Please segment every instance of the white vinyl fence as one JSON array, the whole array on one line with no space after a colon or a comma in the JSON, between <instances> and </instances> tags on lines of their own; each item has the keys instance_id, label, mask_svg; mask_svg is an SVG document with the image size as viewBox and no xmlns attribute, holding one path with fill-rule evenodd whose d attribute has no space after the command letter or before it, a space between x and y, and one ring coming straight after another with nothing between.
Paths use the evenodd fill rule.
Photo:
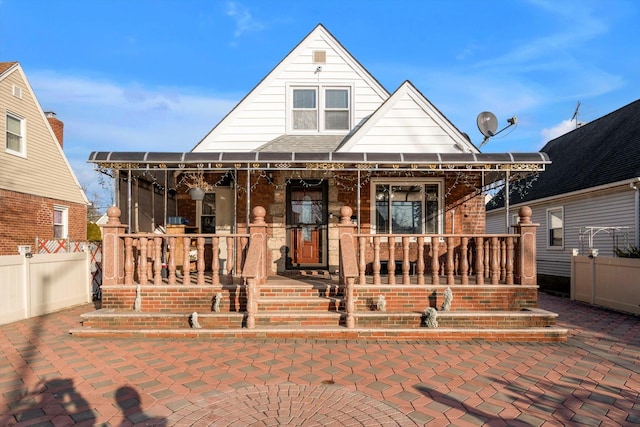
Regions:
<instances>
[{"instance_id":1,"label":"white vinyl fence","mask_svg":"<svg viewBox=\"0 0 640 427\"><path fill-rule=\"evenodd\" d=\"M72 253L27 254L0 256L0 325L60 310L74 305L91 302L92 292L91 253L88 251Z\"/></svg>"},{"instance_id":2,"label":"white vinyl fence","mask_svg":"<svg viewBox=\"0 0 640 427\"><path fill-rule=\"evenodd\" d=\"M640 315L640 259L605 257L581 256L572 256L571 297L572 299L617 310Z\"/></svg>"}]
</instances>

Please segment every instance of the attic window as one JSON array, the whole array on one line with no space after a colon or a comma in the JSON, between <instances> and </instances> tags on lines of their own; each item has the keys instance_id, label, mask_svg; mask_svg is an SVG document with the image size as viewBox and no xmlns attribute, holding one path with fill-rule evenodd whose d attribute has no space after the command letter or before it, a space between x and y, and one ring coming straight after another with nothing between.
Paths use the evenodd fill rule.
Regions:
<instances>
[{"instance_id":1,"label":"attic window","mask_svg":"<svg viewBox=\"0 0 640 427\"><path fill-rule=\"evenodd\" d=\"M13 85L12 90L12 92L13 96L21 99L22 97L22 90L19 86Z\"/></svg>"},{"instance_id":2,"label":"attic window","mask_svg":"<svg viewBox=\"0 0 640 427\"><path fill-rule=\"evenodd\" d=\"M322 50L317 50L319 51L313 51L313 62L316 63L326 63L326 51Z\"/></svg>"}]
</instances>

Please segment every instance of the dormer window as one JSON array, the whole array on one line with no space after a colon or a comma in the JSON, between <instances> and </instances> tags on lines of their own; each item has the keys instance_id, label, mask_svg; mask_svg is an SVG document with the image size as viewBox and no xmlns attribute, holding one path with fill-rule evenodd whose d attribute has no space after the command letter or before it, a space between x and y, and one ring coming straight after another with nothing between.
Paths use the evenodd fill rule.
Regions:
<instances>
[{"instance_id":1,"label":"dormer window","mask_svg":"<svg viewBox=\"0 0 640 427\"><path fill-rule=\"evenodd\" d=\"M293 130L318 130L317 100L317 89L293 89Z\"/></svg>"},{"instance_id":2,"label":"dormer window","mask_svg":"<svg viewBox=\"0 0 640 427\"><path fill-rule=\"evenodd\" d=\"M347 89L326 89L325 94L325 128L328 130L349 130L349 93Z\"/></svg>"},{"instance_id":3,"label":"dormer window","mask_svg":"<svg viewBox=\"0 0 640 427\"><path fill-rule=\"evenodd\" d=\"M318 86L312 87L307 86L303 87L292 87L290 92L291 100L291 132L339 132L348 131L351 126L350 87L338 87Z\"/></svg>"}]
</instances>

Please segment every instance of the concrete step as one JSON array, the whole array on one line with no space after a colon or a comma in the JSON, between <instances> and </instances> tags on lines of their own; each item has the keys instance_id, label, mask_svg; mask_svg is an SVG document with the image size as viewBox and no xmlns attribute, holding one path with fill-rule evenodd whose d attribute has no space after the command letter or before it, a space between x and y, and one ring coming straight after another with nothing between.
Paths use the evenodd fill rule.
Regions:
<instances>
[{"instance_id":1,"label":"concrete step","mask_svg":"<svg viewBox=\"0 0 640 427\"><path fill-rule=\"evenodd\" d=\"M176 329L172 330L154 329L118 329L80 328L69 330L74 337L91 338L183 338L200 339L207 338L230 339L308 339L331 340L367 340L384 341L413 340L422 342L435 341L488 341L511 342L566 342L568 333L566 329L554 327L546 328L523 328L501 329L479 328L359 328L349 329L342 327L282 327L257 327L253 329L240 328L224 329Z\"/></svg>"},{"instance_id":2,"label":"concrete step","mask_svg":"<svg viewBox=\"0 0 640 427\"><path fill-rule=\"evenodd\" d=\"M515 312L438 312L438 323L441 328L479 328L502 329L555 327L557 314L538 309ZM144 313L132 311L120 312L103 309L81 315L83 326L90 328L123 330L124 329L180 329L190 327L191 313ZM345 325L346 313L342 310L325 311L313 310L286 310L279 309L270 311L259 311L255 317L256 326L265 327L333 327ZM359 312L354 315L356 327L361 328L391 329L406 328L422 328L424 323L422 313ZM198 322L203 329L224 329L245 327L246 313L217 313L205 312L197 314Z\"/></svg>"}]
</instances>

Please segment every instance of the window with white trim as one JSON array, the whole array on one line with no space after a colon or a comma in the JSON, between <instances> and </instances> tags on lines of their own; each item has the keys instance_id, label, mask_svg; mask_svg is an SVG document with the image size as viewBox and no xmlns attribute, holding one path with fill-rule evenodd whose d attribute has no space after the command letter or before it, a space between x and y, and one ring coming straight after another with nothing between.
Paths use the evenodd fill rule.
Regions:
<instances>
[{"instance_id":1,"label":"window with white trim","mask_svg":"<svg viewBox=\"0 0 640 427\"><path fill-rule=\"evenodd\" d=\"M563 248L563 208L554 208L552 209L547 209L547 225L548 247L553 248Z\"/></svg>"},{"instance_id":2,"label":"window with white trim","mask_svg":"<svg viewBox=\"0 0 640 427\"><path fill-rule=\"evenodd\" d=\"M25 120L15 115L7 113L6 116L6 152L23 156L26 156L25 133Z\"/></svg>"},{"instance_id":3,"label":"window with white trim","mask_svg":"<svg viewBox=\"0 0 640 427\"><path fill-rule=\"evenodd\" d=\"M56 239L64 239L68 238L68 208L65 206L61 206L55 205L53 215L53 237Z\"/></svg>"},{"instance_id":4,"label":"window with white trim","mask_svg":"<svg viewBox=\"0 0 640 427\"><path fill-rule=\"evenodd\" d=\"M442 198L442 183L438 181L427 181L409 182L376 180L371 183L374 196L372 202L372 222L376 233L383 234L441 234L443 229L442 216L443 203Z\"/></svg>"},{"instance_id":5,"label":"window with white trim","mask_svg":"<svg viewBox=\"0 0 640 427\"><path fill-rule=\"evenodd\" d=\"M291 132L306 132L310 131L321 132L327 131L332 132L348 131L351 126L351 87L305 86L303 87L292 87L290 92L291 100Z\"/></svg>"}]
</instances>

